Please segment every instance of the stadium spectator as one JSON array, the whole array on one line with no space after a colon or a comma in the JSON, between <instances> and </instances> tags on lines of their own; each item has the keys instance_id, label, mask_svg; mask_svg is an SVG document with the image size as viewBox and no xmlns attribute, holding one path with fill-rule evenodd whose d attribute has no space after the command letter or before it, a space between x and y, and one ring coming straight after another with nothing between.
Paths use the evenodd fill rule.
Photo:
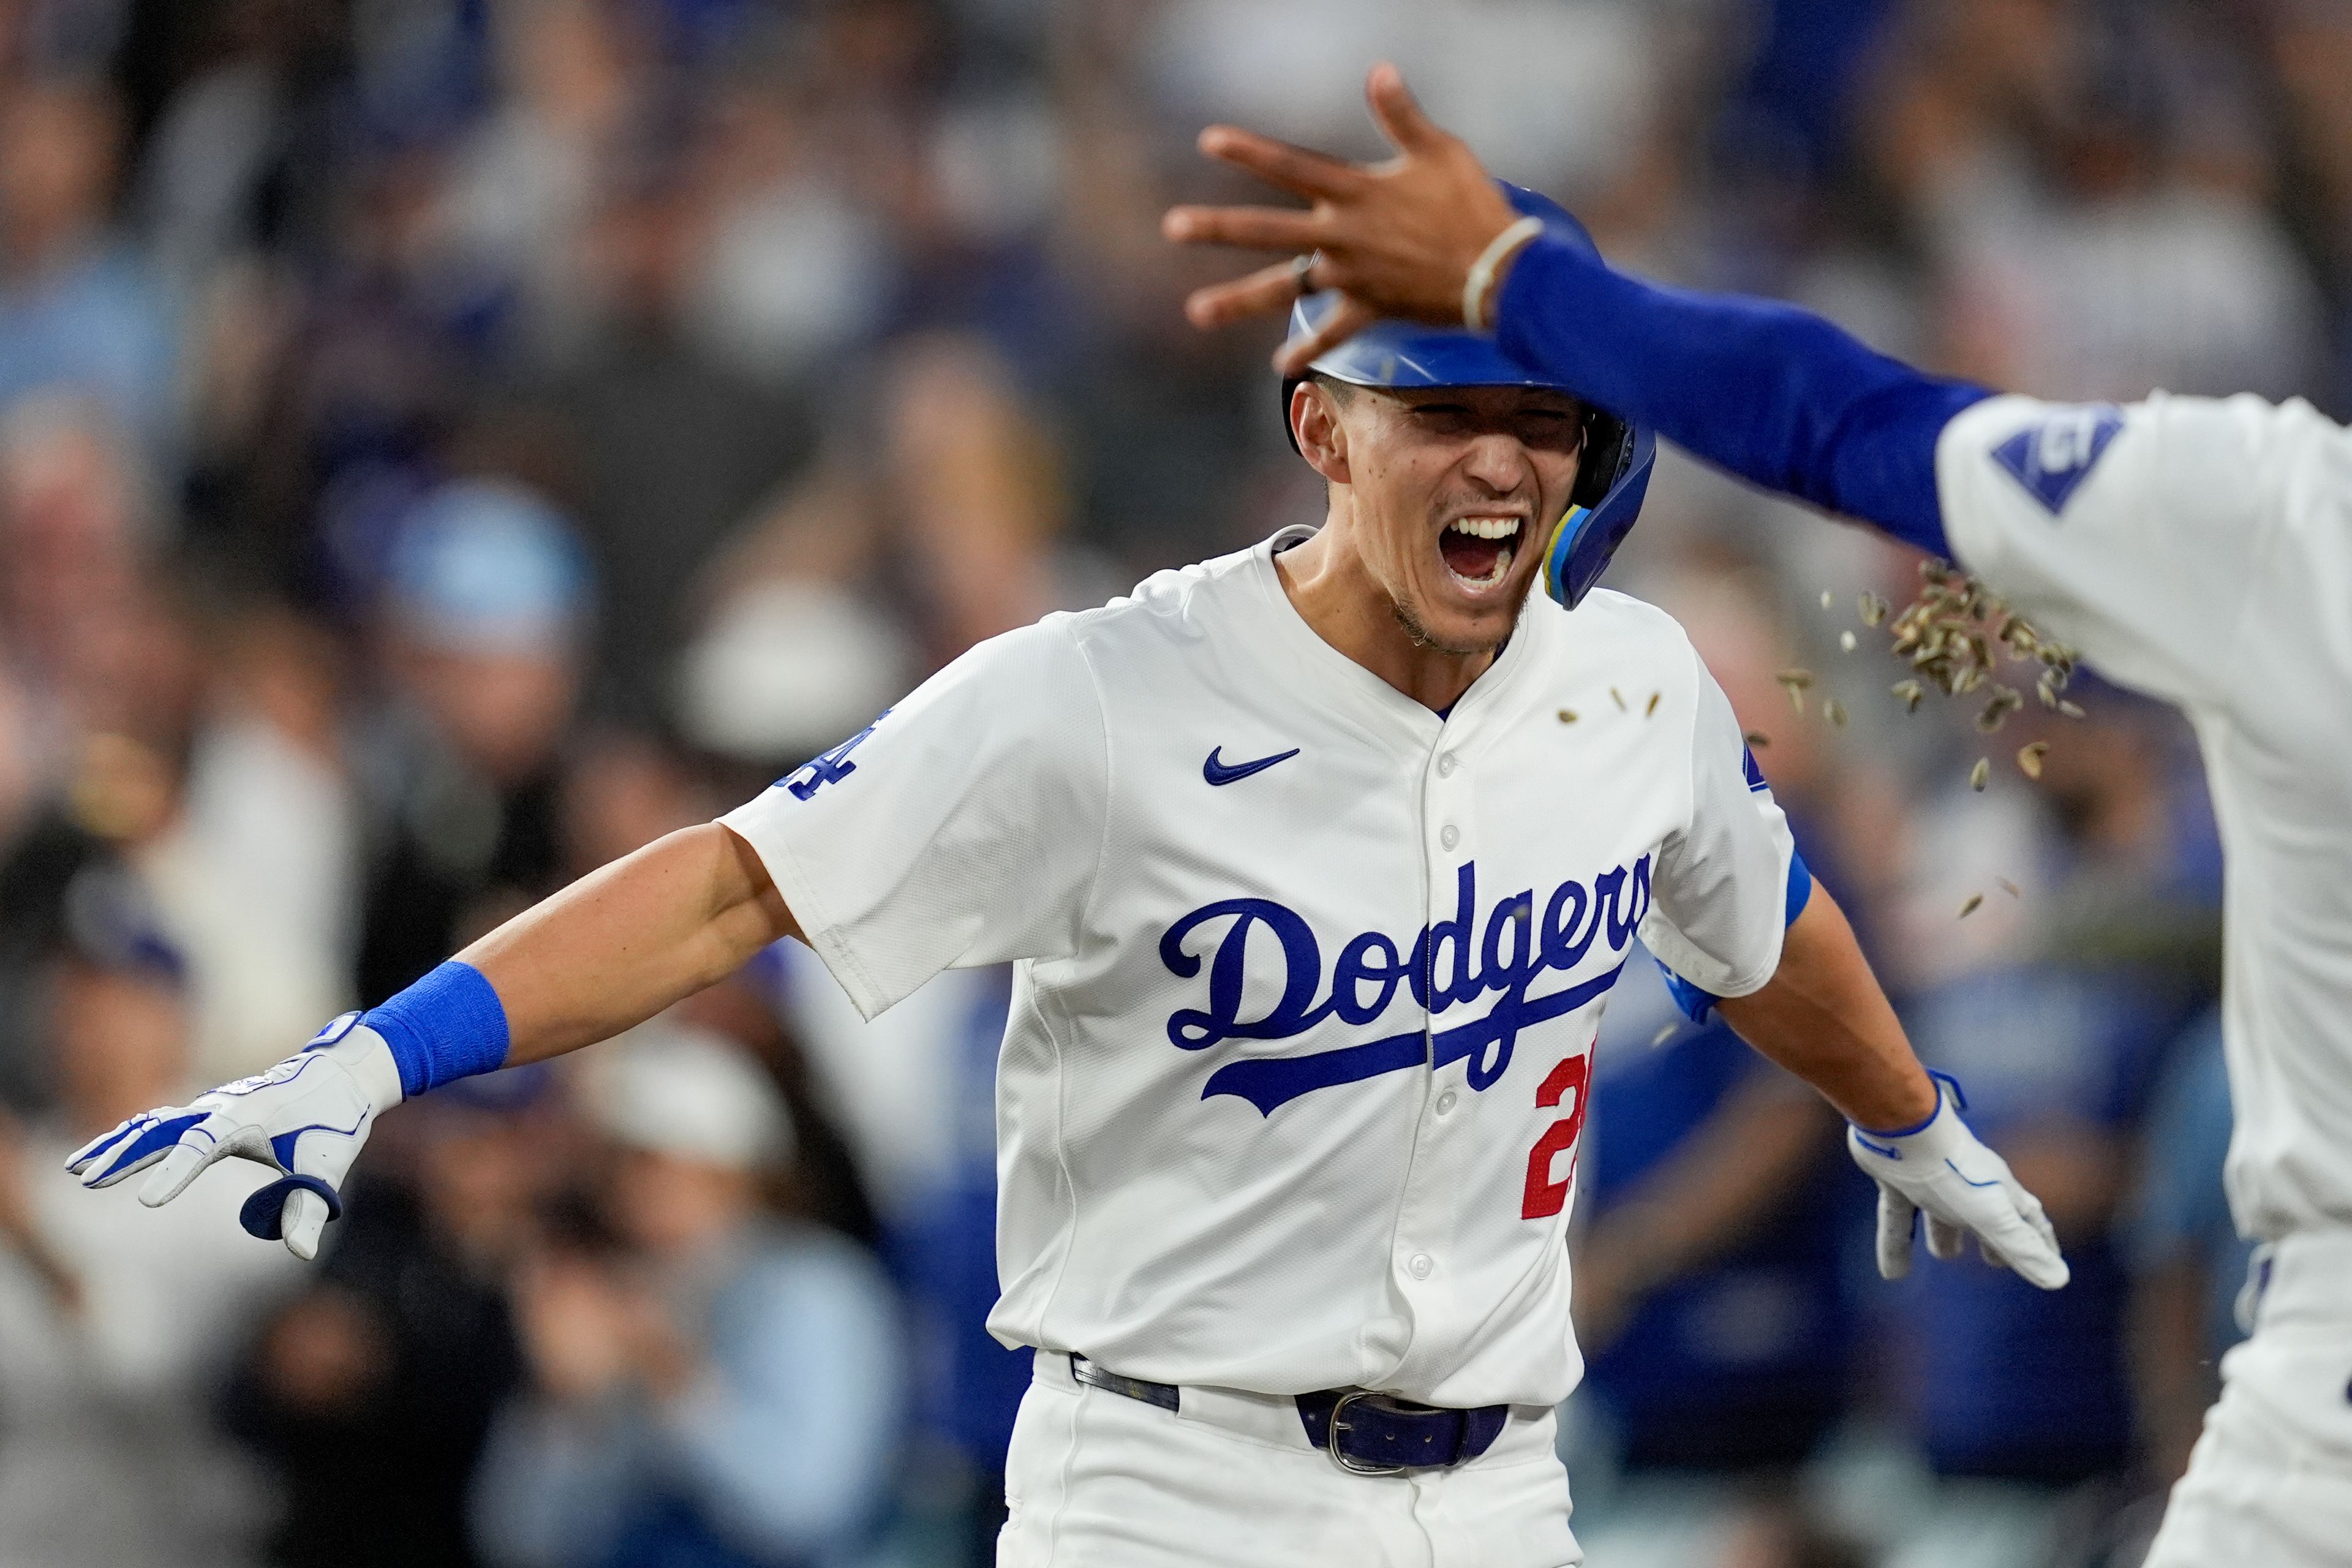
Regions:
<instances>
[{"instance_id":1,"label":"stadium spectator","mask_svg":"<svg viewBox=\"0 0 2352 1568\"><path fill-rule=\"evenodd\" d=\"M112 207L124 126L114 93L100 80L34 80L14 82L0 99L0 408L44 389L70 392L95 398L124 426L160 450L168 451L177 436L177 315L140 251L112 227Z\"/></svg>"},{"instance_id":2,"label":"stadium spectator","mask_svg":"<svg viewBox=\"0 0 2352 1568\"><path fill-rule=\"evenodd\" d=\"M545 1210L561 1196L578 1143L562 1114L550 1073L509 1074L424 1103L404 1131L400 1173L382 1170L352 1192L351 1219L301 1292L264 1322L229 1391L228 1419L239 1438L271 1463L285 1489L286 1507L270 1539L269 1561L279 1568L395 1568L422 1563L465 1568L476 1562L467 1530L467 1492L494 1415L520 1384L524 1368L508 1298L508 1276L535 1239ZM402 1503L355 1533L350 1521L388 1492Z\"/></svg>"},{"instance_id":3,"label":"stadium spectator","mask_svg":"<svg viewBox=\"0 0 2352 1568\"><path fill-rule=\"evenodd\" d=\"M357 771L374 824L357 967L362 999L372 1004L409 983L476 932L552 885L558 868L556 806L561 748L580 692L593 605L590 569L566 522L530 492L506 481L455 481L430 493L403 521L386 562L382 599L383 658L394 680L383 709L359 743Z\"/></svg>"},{"instance_id":4,"label":"stadium spectator","mask_svg":"<svg viewBox=\"0 0 2352 1568\"><path fill-rule=\"evenodd\" d=\"M500 1416L475 1497L478 1543L490 1562L524 1568L592 1568L604 1564L777 1568L838 1562L875 1531L895 1474L906 1373L895 1307L877 1265L845 1239L761 1213L759 1175L792 1154L793 1130L781 1100L756 1066L719 1037L656 1019L593 1063L585 1088L590 1115L615 1149L601 1206L611 1244L554 1241L521 1268L515 1309L530 1372L530 1390Z\"/></svg>"},{"instance_id":5,"label":"stadium spectator","mask_svg":"<svg viewBox=\"0 0 2352 1568\"><path fill-rule=\"evenodd\" d=\"M77 1189L61 1163L78 1143L143 1107L178 1100L192 1090L184 966L128 871L94 863L75 877L67 897L66 948L49 968L45 1023L56 1109L29 1128L0 1127L0 1559L32 1568L103 1563L136 1568L201 1564L222 1568L251 1563L271 1504L263 1478L219 1436L213 1412L218 1386L240 1342L299 1273L281 1250L228 1245L241 1204L266 1173L228 1172L185 1194L199 1206L194 1225L142 1206L129 1186L94 1195Z\"/></svg>"}]
</instances>

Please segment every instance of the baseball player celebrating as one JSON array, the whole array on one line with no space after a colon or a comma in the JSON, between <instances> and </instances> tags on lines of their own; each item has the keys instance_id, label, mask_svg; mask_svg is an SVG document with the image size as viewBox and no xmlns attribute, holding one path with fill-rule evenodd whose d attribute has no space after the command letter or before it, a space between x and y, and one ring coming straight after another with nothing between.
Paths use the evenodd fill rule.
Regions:
<instances>
[{"instance_id":1,"label":"baseball player celebrating","mask_svg":"<svg viewBox=\"0 0 2352 1568\"><path fill-rule=\"evenodd\" d=\"M2253 1333L2223 1360L2224 1388L2172 1499L2147 1568L2256 1563L2295 1568L2352 1565L2352 436L2304 404L2155 395L2133 405L2061 406L1927 376L1870 351L1826 322L1784 305L1658 289L1612 272L1570 234L1531 223L1502 199L1467 148L1424 119L1392 67L1379 67L1368 84L1373 110L1401 156L1361 169L1225 127L1203 133L1203 149L1314 202L1312 212L1178 208L1166 222L1170 238L1314 250L1317 279L1346 290L1316 331L1284 346L1283 363L1329 352L1377 314L1491 327L1510 363L1605 403L1749 480L1864 521L1973 571L2040 629L2074 644L2118 683L2179 705L2197 730L2226 854L2224 1035L2236 1124L2225 1180L2239 1228L2263 1243L2249 1291ZM1196 294L1187 309L1208 327L1278 304L1287 265Z\"/></svg>"},{"instance_id":2,"label":"baseball player celebrating","mask_svg":"<svg viewBox=\"0 0 2352 1568\"><path fill-rule=\"evenodd\" d=\"M1811 883L1723 695L1670 618L1591 584L1637 510L1653 447L1648 434L1513 366L1483 336L1385 323L1286 388L1291 436L1330 489L1328 520L977 646L873 723L716 824L672 835L527 911L382 1007L339 1020L272 1072L129 1121L74 1160L93 1187L154 1167L140 1195L161 1204L223 1153L278 1168L246 1223L310 1257L373 1119L449 1078L571 1050L634 1025L788 934L807 942L869 1017L949 966L1015 963L1017 981L999 1071L1001 1339L1039 1350L1010 1454L1002 1563L1554 1565L1579 1560L1549 1414L1578 1380L1565 1235L1598 1016L1636 935L1767 1054L1813 1083L1860 1127L1884 1187L1882 1252L1906 1262L1916 1212L1947 1257L1973 1231L1986 1255L2053 1289L2067 1277L2042 1212L1916 1060L1833 901ZM1568 215L1521 192L1521 206L1567 234Z\"/></svg>"}]
</instances>

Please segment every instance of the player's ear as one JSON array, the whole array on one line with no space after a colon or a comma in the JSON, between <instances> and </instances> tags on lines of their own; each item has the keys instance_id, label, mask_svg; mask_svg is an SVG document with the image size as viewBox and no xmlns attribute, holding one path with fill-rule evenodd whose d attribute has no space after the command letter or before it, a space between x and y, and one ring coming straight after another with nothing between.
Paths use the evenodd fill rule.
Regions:
<instances>
[{"instance_id":1,"label":"player's ear","mask_svg":"<svg viewBox=\"0 0 2352 1568\"><path fill-rule=\"evenodd\" d=\"M1310 380L1298 383L1293 389L1288 413L1298 450L1327 482L1344 484L1349 482L1346 434L1334 396L1328 389Z\"/></svg>"}]
</instances>

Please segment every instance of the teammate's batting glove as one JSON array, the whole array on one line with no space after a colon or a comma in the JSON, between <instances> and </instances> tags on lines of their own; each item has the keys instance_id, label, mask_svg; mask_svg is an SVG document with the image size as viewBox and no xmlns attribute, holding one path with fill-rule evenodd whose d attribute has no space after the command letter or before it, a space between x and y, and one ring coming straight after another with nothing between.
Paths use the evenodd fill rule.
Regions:
<instances>
[{"instance_id":1,"label":"teammate's batting glove","mask_svg":"<svg viewBox=\"0 0 2352 1568\"><path fill-rule=\"evenodd\" d=\"M1948 1260L1958 1256L1972 1232L1987 1262L2011 1268L2037 1287L2053 1290L2066 1284L2071 1275L2040 1202L2019 1184L2001 1157L1978 1140L1959 1116L1965 1103L1949 1076L1938 1074L1938 1108L1926 1122L1891 1134L1849 1127L1848 1142L1853 1158L1879 1184L1876 1258L1883 1278L1902 1279L1910 1268L1915 1219L1923 1215L1930 1255Z\"/></svg>"},{"instance_id":2,"label":"teammate's batting glove","mask_svg":"<svg viewBox=\"0 0 2352 1568\"><path fill-rule=\"evenodd\" d=\"M383 1037L351 1012L330 1024L302 1051L258 1075L221 1086L184 1107L165 1107L134 1116L76 1152L67 1165L89 1188L104 1188L155 1166L138 1195L151 1208L170 1201L215 1160L233 1154L270 1166L281 1175L248 1198L239 1217L246 1230L264 1239L280 1238L299 1258L314 1258L325 1225L341 1212L338 1189L377 1116L403 1100L401 1073Z\"/></svg>"}]
</instances>

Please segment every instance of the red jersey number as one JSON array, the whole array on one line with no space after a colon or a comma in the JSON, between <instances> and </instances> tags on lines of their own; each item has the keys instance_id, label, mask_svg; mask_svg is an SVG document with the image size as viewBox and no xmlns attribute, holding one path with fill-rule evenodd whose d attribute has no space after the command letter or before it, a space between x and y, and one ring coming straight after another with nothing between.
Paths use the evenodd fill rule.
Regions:
<instances>
[{"instance_id":1,"label":"red jersey number","mask_svg":"<svg viewBox=\"0 0 2352 1568\"><path fill-rule=\"evenodd\" d=\"M1590 1049L1562 1060L1543 1081L1537 1094L1538 1108L1557 1107L1568 1095L1574 1097L1569 1115L1552 1123L1538 1140L1528 1158L1522 1213L1524 1219L1548 1218L1559 1215L1565 1205L1574 1173L1574 1152L1584 1123L1589 1094L1591 1058ZM1570 1155L1567 1173L1556 1180L1552 1174L1557 1159L1564 1152Z\"/></svg>"}]
</instances>

